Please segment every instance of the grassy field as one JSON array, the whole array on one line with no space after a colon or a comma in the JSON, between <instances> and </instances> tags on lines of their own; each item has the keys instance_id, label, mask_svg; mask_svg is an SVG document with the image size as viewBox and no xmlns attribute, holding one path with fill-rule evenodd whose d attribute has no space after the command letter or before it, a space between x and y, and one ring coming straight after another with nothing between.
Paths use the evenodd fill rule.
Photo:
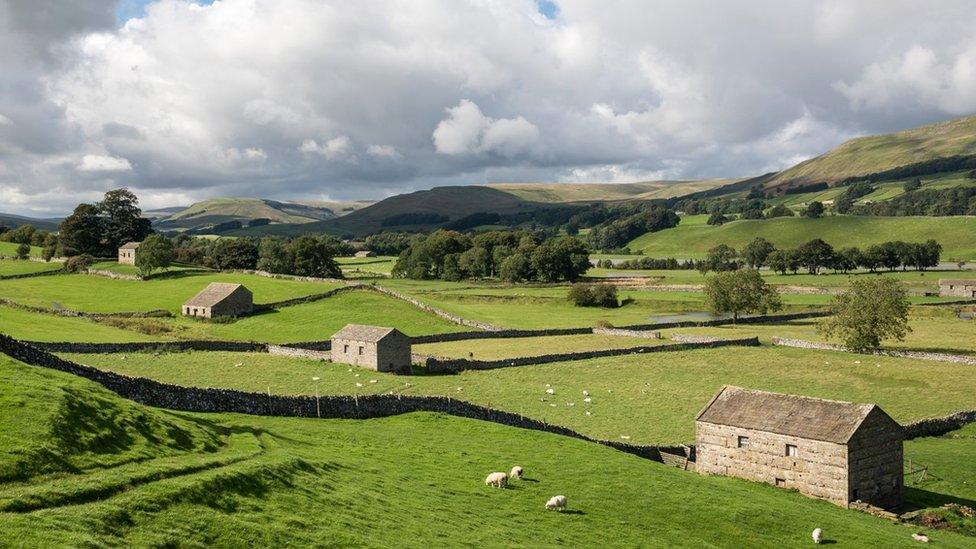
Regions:
<instances>
[{"instance_id":1,"label":"grassy field","mask_svg":"<svg viewBox=\"0 0 976 549\"><path fill-rule=\"evenodd\" d=\"M971 458L976 452L976 424L971 424L963 428L940 437L931 437L905 442L905 461L911 460L913 465L928 467L930 472L922 482L906 482L906 494L911 500L930 506L937 506L949 501L953 501L976 508L976 484L973 480L976 476L976 462Z\"/></svg>"},{"instance_id":2,"label":"grassy field","mask_svg":"<svg viewBox=\"0 0 976 549\"><path fill-rule=\"evenodd\" d=\"M668 344L669 340L618 336L609 336L590 334L523 338L513 339L484 339L414 345L412 350L417 353L444 357L467 358L478 360L493 360L523 356L564 353L592 350L617 349Z\"/></svg>"},{"instance_id":3,"label":"grassy field","mask_svg":"<svg viewBox=\"0 0 976 549\"><path fill-rule=\"evenodd\" d=\"M106 277L87 275L69 275L58 277L56 283L43 278L0 281L0 295L18 303L49 308L55 303L71 309L92 312L145 311L155 309L164 309L177 313L183 303L212 282L231 282L244 284L253 292L255 303L270 302L324 292L339 286L329 283L282 280L238 273L196 273L183 276L177 275L144 281L110 279Z\"/></svg>"},{"instance_id":4,"label":"grassy field","mask_svg":"<svg viewBox=\"0 0 976 549\"><path fill-rule=\"evenodd\" d=\"M4 276L24 274L43 272L61 269L62 264L57 262L45 263L31 261L0 259L0 276Z\"/></svg>"},{"instance_id":5,"label":"grassy field","mask_svg":"<svg viewBox=\"0 0 976 549\"><path fill-rule=\"evenodd\" d=\"M846 191L846 186L836 186L827 189L813 192L790 194L772 198L767 201L773 205L784 204L798 211L802 210L812 201L828 202L834 200ZM932 190L959 187L967 187L976 185L976 181L968 178L968 171L945 172L919 177L922 183L922 188ZM877 202L891 199L904 194L904 186L906 182L914 178L872 183L876 190L858 199L855 203Z\"/></svg>"},{"instance_id":6,"label":"grassy field","mask_svg":"<svg viewBox=\"0 0 976 549\"><path fill-rule=\"evenodd\" d=\"M677 227L643 235L630 242L628 246L633 250L642 250L645 255L653 257L703 258L709 249L723 243L740 250L754 238L764 237L778 247L795 247L815 238L821 238L835 247L856 246L861 248L874 244L897 239L918 242L934 239L940 242L944 248L942 256L945 261L976 259L976 241L972 237L976 232L976 216L922 217L829 216L817 219L800 217L759 220L738 220L717 227L682 223Z\"/></svg>"},{"instance_id":7,"label":"grassy field","mask_svg":"<svg viewBox=\"0 0 976 549\"><path fill-rule=\"evenodd\" d=\"M167 333L150 336L126 329L122 329L101 323L97 323L86 319L34 313L0 305L0 332L15 338L34 341L115 342L148 341L173 338Z\"/></svg>"},{"instance_id":8,"label":"grassy field","mask_svg":"<svg viewBox=\"0 0 976 549\"><path fill-rule=\"evenodd\" d=\"M390 275L397 258L392 256L365 257L364 258L348 257L336 258L345 276L350 277L362 277L372 275L386 277Z\"/></svg>"},{"instance_id":9,"label":"grassy field","mask_svg":"<svg viewBox=\"0 0 976 549\"><path fill-rule=\"evenodd\" d=\"M120 274L131 275L140 275L139 269L132 265L128 265L120 264L115 261L96 262L90 269L108 271ZM200 268L195 266L174 264L165 269L154 271L153 276L158 276L167 273L189 270L200 270Z\"/></svg>"},{"instance_id":10,"label":"grassy field","mask_svg":"<svg viewBox=\"0 0 976 549\"><path fill-rule=\"evenodd\" d=\"M909 326L913 329L906 336L904 341L889 340L884 343L885 348L972 355L976 354L976 321L959 319L954 310L948 307L928 308L916 307L912 309ZM779 324L762 324L680 329L679 332L713 335L725 338L758 336L762 340L768 342L774 336L802 339L812 341L827 341L816 331L817 319L795 321Z\"/></svg>"},{"instance_id":11,"label":"grassy field","mask_svg":"<svg viewBox=\"0 0 976 549\"><path fill-rule=\"evenodd\" d=\"M456 375L421 375L408 377L379 373L327 362L289 358L256 353L218 353L128 354L123 361L119 355L67 355L74 360L101 368L177 384L287 394L359 394L387 393L446 395L491 406L569 427L594 437L616 439L626 436L636 443L689 443L694 437L693 417L716 391L725 384L843 400L878 403L896 419L903 422L976 407L976 381L969 366L954 364L779 347L725 348L614 357L482 371L466 371ZM584 402L583 390L590 392L591 403ZM555 395L546 395L547 385L554 389ZM478 342L470 341L470 347L477 350Z\"/></svg>"},{"instance_id":12,"label":"grassy field","mask_svg":"<svg viewBox=\"0 0 976 549\"><path fill-rule=\"evenodd\" d=\"M0 255L9 256L14 256L16 255L19 244L8 242L0 242ZM30 248L30 256L37 257L41 257L42 247L32 246Z\"/></svg>"},{"instance_id":13,"label":"grassy field","mask_svg":"<svg viewBox=\"0 0 976 549\"><path fill-rule=\"evenodd\" d=\"M120 399L93 384L63 374L31 368L2 357L0 361L0 472L0 542L14 546L352 546L641 546L650 542L677 547L795 546L809 543L810 530L823 527L828 540L854 547L910 547L913 529L768 486L727 478L698 476L596 445L553 435L431 414L417 414L367 421L313 420L177 413L147 408ZM482 481L486 473L516 464L525 467L527 480L503 490L486 488ZM570 513L545 512L542 504L556 492L569 496ZM948 547L973 546L972 538L935 531L933 539Z\"/></svg>"}]
</instances>

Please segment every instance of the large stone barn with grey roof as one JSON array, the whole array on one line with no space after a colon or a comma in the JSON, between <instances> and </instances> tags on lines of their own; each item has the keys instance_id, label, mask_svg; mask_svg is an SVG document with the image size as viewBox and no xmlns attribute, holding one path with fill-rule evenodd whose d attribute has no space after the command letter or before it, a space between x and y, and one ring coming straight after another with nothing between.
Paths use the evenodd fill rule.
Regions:
<instances>
[{"instance_id":1,"label":"large stone barn with grey roof","mask_svg":"<svg viewBox=\"0 0 976 549\"><path fill-rule=\"evenodd\" d=\"M939 287L939 296L950 296L972 298L976 298L976 279L941 279L938 281Z\"/></svg>"},{"instance_id":2,"label":"large stone barn with grey roof","mask_svg":"<svg viewBox=\"0 0 976 549\"><path fill-rule=\"evenodd\" d=\"M253 293L241 284L215 282L208 285L205 289L183 304L182 311L183 315L207 318L226 316L239 316L253 311Z\"/></svg>"},{"instance_id":3,"label":"large stone barn with grey roof","mask_svg":"<svg viewBox=\"0 0 976 549\"><path fill-rule=\"evenodd\" d=\"M797 490L805 495L825 499L842 506L858 501L882 508L896 507L903 502L903 428L876 405L852 403L776 393L725 386L696 417L696 469L699 473L732 476Z\"/></svg>"},{"instance_id":4,"label":"large stone barn with grey roof","mask_svg":"<svg viewBox=\"0 0 976 549\"><path fill-rule=\"evenodd\" d=\"M130 242L122 245L118 250L118 263L126 265L135 265L135 258L136 252L140 245L140 242Z\"/></svg>"},{"instance_id":5,"label":"large stone barn with grey roof","mask_svg":"<svg viewBox=\"0 0 976 549\"><path fill-rule=\"evenodd\" d=\"M383 372L408 372L411 365L411 339L394 328L349 324L331 337L331 358L333 362L351 364Z\"/></svg>"}]
</instances>

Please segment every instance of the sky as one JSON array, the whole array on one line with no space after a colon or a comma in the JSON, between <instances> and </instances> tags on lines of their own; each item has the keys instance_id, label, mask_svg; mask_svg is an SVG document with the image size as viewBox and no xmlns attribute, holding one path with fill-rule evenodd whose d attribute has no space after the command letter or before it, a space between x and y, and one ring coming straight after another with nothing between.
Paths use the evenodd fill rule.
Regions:
<instances>
[{"instance_id":1,"label":"sky","mask_svg":"<svg viewBox=\"0 0 976 549\"><path fill-rule=\"evenodd\" d=\"M209 2L182 0L0 0L0 212L44 217L64 215L80 202L95 201L107 190L124 186L136 191L145 209L182 205L214 196L244 196L291 200L375 199L434 186L494 182L607 182L749 176L785 168L859 135L893 131L976 113L976 12L968 0L763 1L533 0L220 0Z\"/></svg>"}]
</instances>

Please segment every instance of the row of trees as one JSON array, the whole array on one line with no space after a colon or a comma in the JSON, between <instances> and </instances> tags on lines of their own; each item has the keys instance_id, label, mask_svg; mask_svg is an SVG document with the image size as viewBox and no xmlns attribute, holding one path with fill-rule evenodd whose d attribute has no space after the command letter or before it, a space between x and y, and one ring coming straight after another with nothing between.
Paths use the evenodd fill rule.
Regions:
<instances>
[{"instance_id":1,"label":"row of trees","mask_svg":"<svg viewBox=\"0 0 976 549\"><path fill-rule=\"evenodd\" d=\"M845 273L861 268L874 272L883 269L892 271L900 267L904 270L911 268L921 270L938 266L941 257L942 247L935 239L922 243L911 243L899 241L892 241L870 246L862 250L856 247L848 247L837 250L821 239L814 239L796 248L778 249L766 239L757 237L742 249L741 254L728 245L722 244L709 250L707 258L696 265L701 272L736 270L743 266L754 268L767 267L783 274L789 272L796 273L802 269L816 275L823 268Z\"/></svg>"},{"instance_id":2,"label":"row of trees","mask_svg":"<svg viewBox=\"0 0 976 549\"><path fill-rule=\"evenodd\" d=\"M575 281L589 269L588 249L581 240L570 236L557 237L544 240L536 233L528 231L493 231L471 235L445 230L440 230L425 236L419 234L400 255L393 269L393 276L405 278L455 280L495 277L512 282L531 280L550 282L564 280Z\"/></svg>"}]
</instances>

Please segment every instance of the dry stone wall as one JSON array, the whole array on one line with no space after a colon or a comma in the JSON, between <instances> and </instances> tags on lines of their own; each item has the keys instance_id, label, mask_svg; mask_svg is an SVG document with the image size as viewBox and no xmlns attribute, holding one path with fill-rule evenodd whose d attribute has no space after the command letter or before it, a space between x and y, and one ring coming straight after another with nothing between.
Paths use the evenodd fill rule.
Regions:
<instances>
[{"instance_id":1,"label":"dry stone wall","mask_svg":"<svg viewBox=\"0 0 976 549\"><path fill-rule=\"evenodd\" d=\"M661 334L659 331L645 330L631 330L620 328L601 328L597 327L592 329L592 333L596 335L627 337L654 339L661 339Z\"/></svg>"},{"instance_id":2,"label":"dry stone wall","mask_svg":"<svg viewBox=\"0 0 976 549\"><path fill-rule=\"evenodd\" d=\"M680 446L642 446L595 439L569 429L512 413L484 407L446 397L396 395L392 394L361 396L280 396L223 389L183 387L143 378L136 378L101 370L62 359L36 347L0 334L0 352L29 365L53 369L89 379L126 398L145 405L190 412L224 412L268 416L357 419L384 417L414 412L434 412L552 433L601 444L644 458L660 461L662 453L681 455L685 449Z\"/></svg>"},{"instance_id":3,"label":"dry stone wall","mask_svg":"<svg viewBox=\"0 0 976 549\"><path fill-rule=\"evenodd\" d=\"M325 360L331 360L331 355L330 351L326 350L325 351L291 346L277 345L269 344L267 347L267 352L272 355L277 355L298 358Z\"/></svg>"},{"instance_id":4,"label":"dry stone wall","mask_svg":"<svg viewBox=\"0 0 976 549\"><path fill-rule=\"evenodd\" d=\"M43 351L58 353L102 354L146 352L214 351L233 352L269 352L270 345L261 343L226 341L198 340L188 340L184 341L152 342L100 343L70 342L24 342Z\"/></svg>"},{"instance_id":5,"label":"dry stone wall","mask_svg":"<svg viewBox=\"0 0 976 549\"><path fill-rule=\"evenodd\" d=\"M29 273L25 273L6 275L0 275L0 280L8 280L39 277L66 274L62 269L56 269L54 270Z\"/></svg>"},{"instance_id":6,"label":"dry stone wall","mask_svg":"<svg viewBox=\"0 0 976 549\"><path fill-rule=\"evenodd\" d=\"M685 343L706 343L720 341L721 338L713 336L690 334L676 334L678 333L670 335L669 339L673 341Z\"/></svg>"},{"instance_id":7,"label":"dry stone wall","mask_svg":"<svg viewBox=\"0 0 976 549\"><path fill-rule=\"evenodd\" d=\"M94 319L115 317L132 318L172 317L174 315L170 311L164 310L158 310L127 312L99 313L95 313L76 311L65 308L49 308L37 307L20 304L6 298L0 298L0 303L8 307L14 308L36 313L72 317L90 318Z\"/></svg>"},{"instance_id":8,"label":"dry stone wall","mask_svg":"<svg viewBox=\"0 0 976 549\"><path fill-rule=\"evenodd\" d=\"M883 356L955 363L976 366L976 357L941 353L892 350L876 350L871 352L861 353ZM856 353L840 345L795 339L774 337L771 342L775 345L802 348Z\"/></svg>"}]
</instances>

